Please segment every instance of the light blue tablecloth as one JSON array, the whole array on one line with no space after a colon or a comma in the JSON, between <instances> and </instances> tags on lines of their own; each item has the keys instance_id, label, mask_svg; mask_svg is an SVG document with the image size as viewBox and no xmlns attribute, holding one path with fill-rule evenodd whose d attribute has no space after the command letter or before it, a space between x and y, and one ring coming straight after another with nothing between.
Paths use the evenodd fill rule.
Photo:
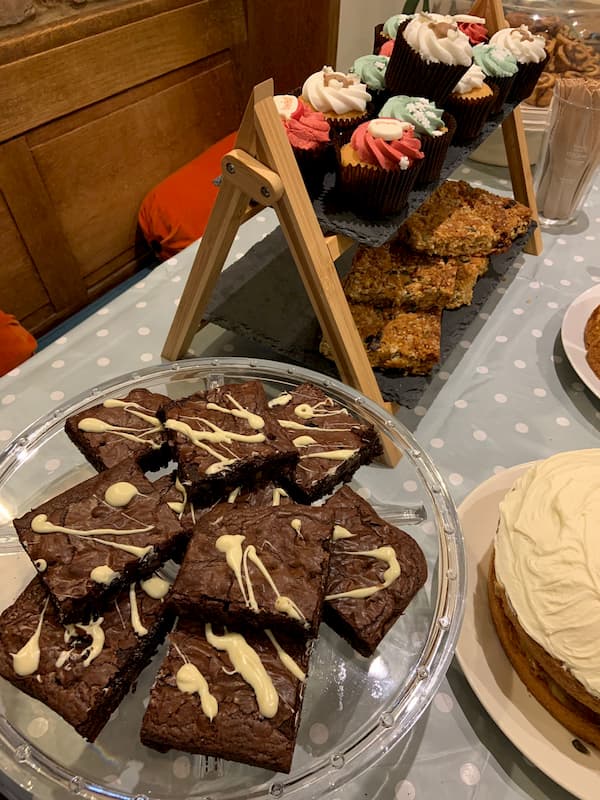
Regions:
<instances>
[{"instance_id":1,"label":"light blue tablecloth","mask_svg":"<svg viewBox=\"0 0 600 800\"><path fill-rule=\"evenodd\" d=\"M544 234L544 253L539 257L521 256L479 315L416 409L399 411L399 419L411 429L445 476L457 504L479 483L501 469L559 451L598 445L599 400L582 385L566 358L559 338L563 314L573 299L600 280L600 192L593 186L581 221L574 231ZM432 704L405 742L385 755L373 771L332 796L331 800L381 799L386 800L516 800L520 798L567 800L570 796L527 762L491 721L468 686L458 666L454 664ZM196 250L194 245L160 267L0 381L0 447L9 442L19 431L63 401L95 384L137 368L162 362L159 355ZM195 338L190 352L197 355L241 355L273 358L273 353L208 325ZM269 209L241 228L229 260L240 259L253 243L269 234L277 222ZM508 194L508 180L501 171L469 164L455 175ZM60 466L54 458L44 465L49 475Z\"/></svg>"}]
</instances>

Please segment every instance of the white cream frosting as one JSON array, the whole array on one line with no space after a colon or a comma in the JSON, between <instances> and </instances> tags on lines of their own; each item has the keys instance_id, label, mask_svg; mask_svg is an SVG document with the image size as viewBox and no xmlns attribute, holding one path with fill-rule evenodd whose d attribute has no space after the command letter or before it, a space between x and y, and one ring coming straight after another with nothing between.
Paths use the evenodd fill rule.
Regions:
<instances>
[{"instance_id":1,"label":"white cream frosting","mask_svg":"<svg viewBox=\"0 0 600 800\"><path fill-rule=\"evenodd\" d=\"M356 75L339 73L333 71L331 67L323 67L322 70L309 76L303 84L302 95L314 109L325 113L332 112L339 114L350 112L364 112L367 104L371 97L365 84L360 82Z\"/></svg>"},{"instance_id":2,"label":"white cream frosting","mask_svg":"<svg viewBox=\"0 0 600 800\"><path fill-rule=\"evenodd\" d=\"M480 67L475 64L473 64L462 77L453 89L453 92L461 94L465 94L473 90L481 88L485 82L485 75Z\"/></svg>"},{"instance_id":3,"label":"white cream frosting","mask_svg":"<svg viewBox=\"0 0 600 800\"><path fill-rule=\"evenodd\" d=\"M507 50L515 57L518 63L539 63L546 57L545 40L543 36L532 34L524 24L517 28L503 28L496 32L490 39L489 43Z\"/></svg>"},{"instance_id":4,"label":"white cream frosting","mask_svg":"<svg viewBox=\"0 0 600 800\"><path fill-rule=\"evenodd\" d=\"M518 618L519 623L526 633L569 670L591 694L600 697L600 548L598 536L600 517L600 448L560 453L531 467L516 483L500 504L500 519L495 541L495 571Z\"/></svg>"},{"instance_id":5,"label":"white cream frosting","mask_svg":"<svg viewBox=\"0 0 600 800\"><path fill-rule=\"evenodd\" d=\"M436 14L419 13L411 20L403 31L402 35L411 48L418 53L426 62L440 63L455 65L470 66L472 62L472 48L468 38L458 27L456 23L452 18ZM441 33L446 33L442 36L437 35L436 29Z\"/></svg>"}]
</instances>

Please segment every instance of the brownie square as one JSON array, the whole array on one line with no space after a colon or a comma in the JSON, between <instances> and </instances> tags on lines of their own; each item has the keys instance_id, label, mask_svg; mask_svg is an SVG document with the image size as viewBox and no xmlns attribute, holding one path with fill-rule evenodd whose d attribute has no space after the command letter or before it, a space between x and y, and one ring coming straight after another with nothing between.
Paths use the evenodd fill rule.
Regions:
<instances>
[{"instance_id":1,"label":"brownie square","mask_svg":"<svg viewBox=\"0 0 600 800\"><path fill-rule=\"evenodd\" d=\"M277 633L275 641L295 663L300 672L292 673L280 658L273 642L264 631L244 631L243 640L258 656L270 683L271 694L276 704L276 711L263 705L261 713L255 691L236 669L226 649L219 649L208 642L205 625L196 621L180 618L170 637L170 647L151 692L141 731L141 743L163 752L173 748L184 751L222 758L280 772L289 772L299 723L304 684L301 674L307 671L311 644ZM177 673L186 664L193 665L205 679L214 700L205 712L199 693L190 688L186 693L177 687ZM217 644L222 648L222 629L208 627L208 637L217 634Z\"/></svg>"},{"instance_id":2,"label":"brownie square","mask_svg":"<svg viewBox=\"0 0 600 800\"><path fill-rule=\"evenodd\" d=\"M40 580L36 576L16 601L0 615L0 675L28 695L44 703L58 714L89 742L94 741L141 671L149 661L172 624L173 616L166 603L150 597L138 586L134 586L135 600L142 627L137 634L132 625L130 590L124 591L106 607L101 618L93 625L84 624L66 628L61 624ZM42 616L39 640L39 662L13 659L35 633ZM94 658L93 636L94 628L104 633L104 641L100 651ZM15 660L19 671L28 674L16 674Z\"/></svg>"},{"instance_id":3,"label":"brownie square","mask_svg":"<svg viewBox=\"0 0 600 800\"><path fill-rule=\"evenodd\" d=\"M288 492L273 482L269 482L263 485L250 488L238 487L228 494L227 501L229 504L256 506L275 506L286 505L292 502Z\"/></svg>"},{"instance_id":4,"label":"brownie square","mask_svg":"<svg viewBox=\"0 0 600 800\"><path fill-rule=\"evenodd\" d=\"M290 476L281 476L280 480L292 498L299 502L310 503L331 492L340 483L349 481L360 466L371 461L383 451L376 429L370 424L361 422L314 385L303 384L291 392L282 395L269 402L279 423L290 437L299 454L298 464Z\"/></svg>"},{"instance_id":5,"label":"brownie square","mask_svg":"<svg viewBox=\"0 0 600 800\"><path fill-rule=\"evenodd\" d=\"M332 530L331 513L328 509L291 504L284 506L251 507L245 504L219 504L198 521L171 592L171 600L179 612L228 625L259 627L272 627L274 631L284 629L301 638L316 636L320 621L329 563L329 547Z\"/></svg>"},{"instance_id":6,"label":"brownie square","mask_svg":"<svg viewBox=\"0 0 600 800\"><path fill-rule=\"evenodd\" d=\"M102 609L108 598L137 578L148 575L170 558L179 557L188 539L177 518L133 461L127 461L109 469L53 498L13 522L21 543L36 567L58 610L59 617L63 623L80 621ZM73 533L58 531L43 532L44 516L47 525L71 529ZM123 498L113 496L120 487L126 489Z\"/></svg>"},{"instance_id":7,"label":"brownie square","mask_svg":"<svg viewBox=\"0 0 600 800\"><path fill-rule=\"evenodd\" d=\"M124 460L133 458L144 472L155 470L168 464L170 453L166 432L159 418L159 409L171 400L167 397L142 389L135 389L121 399L109 398L102 404L78 413L67 419L64 431L86 458L98 471L110 468Z\"/></svg>"},{"instance_id":8,"label":"brownie square","mask_svg":"<svg viewBox=\"0 0 600 800\"><path fill-rule=\"evenodd\" d=\"M160 493L162 499L176 515L182 527L190 536L199 517L204 513L211 504L208 499L204 502L199 498L192 500L189 496L186 486L181 483L178 473L175 471L169 475L165 475L152 483L153 488Z\"/></svg>"},{"instance_id":9,"label":"brownie square","mask_svg":"<svg viewBox=\"0 0 600 800\"><path fill-rule=\"evenodd\" d=\"M190 488L192 497L201 496L220 499L239 485L253 485L259 481L284 474L294 466L298 458L296 450L270 413L263 387L257 380L248 383L219 386L172 403L165 410L166 415L165 426L174 449L182 483Z\"/></svg>"},{"instance_id":10,"label":"brownie square","mask_svg":"<svg viewBox=\"0 0 600 800\"><path fill-rule=\"evenodd\" d=\"M371 656L380 642L425 582L427 575L426 560L419 546L411 536L380 518L366 501L345 485L325 505L333 513L335 525L331 548L330 569L323 618L325 622L363 656ZM365 598L350 597L336 598L331 596L365 587L381 586L385 580L384 574L390 565L389 561L366 555L357 555L357 551L367 552L392 547L400 570L399 574L388 586Z\"/></svg>"}]
</instances>

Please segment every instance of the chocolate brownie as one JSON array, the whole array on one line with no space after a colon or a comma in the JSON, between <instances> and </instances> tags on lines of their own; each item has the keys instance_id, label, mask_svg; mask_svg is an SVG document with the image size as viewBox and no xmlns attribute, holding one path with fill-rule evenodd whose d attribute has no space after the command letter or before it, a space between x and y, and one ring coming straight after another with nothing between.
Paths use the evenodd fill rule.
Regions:
<instances>
[{"instance_id":1,"label":"chocolate brownie","mask_svg":"<svg viewBox=\"0 0 600 800\"><path fill-rule=\"evenodd\" d=\"M317 635L320 620L329 564L329 547L332 531L331 512L326 508L297 505L255 507L224 503L215 507L198 521L170 595L172 602L180 613L229 625L248 625L252 627L272 627L274 631L284 629L301 638Z\"/></svg>"},{"instance_id":2,"label":"chocolate brownie","mask_svg":"<svg viewBox=\"0 0 600 800\"><path fill-rule=\"evenodd\" d=\"M156 470L167 464L170 457L170 451L165 430L159 418L159 409L171 400L167 397L142 389L135 389L121 399L109 398L100 405L85 410L68 418L65 425L66 434L98 472L111 467L124 460L132 458L136 460L143 471Z\"/></svg>"},{"instance_id":3,"label":"chocolate brownie","mask_svg":"<svg viewBox=\"0 0 600 800\"><path fill-rule=\"evenodd\" d=\"M153 488L160 493L162 499L176 515L183 529L191 536L192 532L197 520L211 504L207 502L206 505L197 499L193 500L189 497L187 489L181 482L178 474L175 470L170 475L166 475L153 482Z\"/></svg>"},{"instance_id":4,"label":"chocolate brownie","mask_svg":"<svg viewBox=\"0 0 600 800\"><path fill-rule=\"evenodd\" d=\"M266 485L249 488L238 487L228 494L227 503L239 505L243 504L251 506L278 506L288 504L292 502L288 492L273 482L268 482Z\"/></svg>"},{"instance_id":5,"label":"chocolate brownie","mask_svg":"<svg viewBox=\"0 0 600 800\"><path fill-rule=\"evenodd\" d=\"M170 636L170 647L153 687L141 730L141 743L163 752L172 749L218 757L276 771L289 772L300 718L300 712L311 644L278 633L271 639L265 631L244 631L243 636L230 630L224 637L222 629L181 618ZM237 641L242 647L238 657L250 656L246 663L256 664L256 669L242 677L242 666L235 655L226 649ZM260 695L254 688L262 676L264 690ZM281 658L276 645L284 651Z\"/></svg>"},{"instance_id":6,"label":"chocolate brownie","mask_svg":"<svg viewBox=\"0 0 600 800\"><path fill-rule=\"evenodd\" d=\"M170 558L179 556L188 539L177 518L133 461L128 460L60 494L14 521L14 525L21 543L36 567L58 610L62 623L81 621L102 608L108 598L137 578L148 575Z\"/></svg>"},{"instance_id":7,"label":"chocolate brownie","mask_svg":"<svg viewBox=\"0 0 600 800\"><path fill-rule=\"evenodd\" d=\"M363 656L371 656L380 642L425 582L427 575L427 564L421 549L411 536L380 518L366 501L345 485L324 506L333 512L335 522L326 599L323 614L324 621ZM336 597L366 587L367 597Z\"/></svg>"},{"instance_id":8,"label":"chocolate brownie","mask_svg":"<svg viewBox=\"0 0 600 800\"><path fill-rule=\"evenodd\" d=\"M280 479L292 498L300 502L310 503L329 493L341 482L349 481L360 466L371 461L382 452L380 440L374 427L357 419L348 411L314 385L306 383L273 399L270 403L279 423L287 433L299 453L299 462L291 475L282 475Z\"/></svg>"},{"instance_id":9,"label":"chocolate brownie","mask_svg":"<svg viewBox=\"0 0 600 800\"><path fill-rule=\"evenodd\" d=\"M252 381L247 383L219 386L172 403L165 408L166 417L165 424L178 462L181 481L189 490L192 497L220 499L239 485L249 486L276 475L284 474L294 466L299 457L296 450L269 411L266 395L260 382Z\"/></svg>"},{"instance_id":10,"label":"chocolate brownie","mask_svg":"<svg viewBox=\"0 0 600 800\"><path fill-rule=\"evenodd\" d=\"M61 624L40 580L36 576L16 601L0 615L0 675L28 695L44 703L58 714L89 742L94 741L141 671L149 661L172 624L173 616L166 603L148 596L140 587L132 585L141 628L132 614L131 590L125 590L108 605L99 619L65 627ZM30 659L22 650L28 642L34 641L39 622L39 650L32 648Z\"/></svg>"}]
</instances>

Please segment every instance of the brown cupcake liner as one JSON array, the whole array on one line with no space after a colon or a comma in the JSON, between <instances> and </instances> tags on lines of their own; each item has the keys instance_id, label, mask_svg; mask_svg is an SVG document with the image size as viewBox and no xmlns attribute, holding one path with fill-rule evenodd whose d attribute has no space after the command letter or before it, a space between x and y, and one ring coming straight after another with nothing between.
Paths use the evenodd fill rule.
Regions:
<instances>
[{"instance_id":1,"label":"brown cupcake liner","mask_svg":"<svg viewBox=\"0 0 600 800\"><path fill-rule=\"evenodd\" d=\"M549 59L549 54L547 53L546 58L538 63L518 64L518 72L507 96L507 101L513 103L520 103L531 95L542 72Z\"/></svg>"},{"instance_id":2,"label":"brown cupcake liner","mask_svg":"<svg viewBox=\"0 0 600 800\"><path fill-rule=\"evenodd\" d=\"M374 55L378 55L380 49L383 45L388 39L382 33L384 25L385 24L381 23L376 25L374 29L373 52Z\"/></svg>"},{"instance_id":3,"label":"brown cupcake liner","mask_svg":"<svg viewBox=\"0 0 600 800\"><path fill-rule=\"evenodd\" d=\"M415 96L425 97L439 105L444 106L446 100L462 76L466 73L468 66L443 64L426 61L408 45L402 34L409 21L407 20L399 28L392 53L386 69L385 81L387 87L393 95L401 94Z\"/></svg>"},{"instance_id":4,"label":"brown cupcake liner","mask_svg":"<svg viewBox=\"0 0 600 800\"><path fill-rule=\"evenodd\" d=\"M349 142L353 132L359 125L371 118L372 114L372 107L369 103L366 110L362 115L351 118L339 118L331 117L325 114L325 118L330 123L331 138L335 145L340 146Z\"/></svg>"},{"instance_id":5,"label":"brown cupcake liner","mask_svg":"<svg viewBox=\"0 0 600 800\"><path fill-rule=\"evenodd\" d=\"M457 125L453 143L458 144L464 144L470 142L478 136L496 101L498 90L494 85L492 95L488 97L475 99L463 99L458 96L451 95L446 102L446 107L455 117Z\"/></svg>"},{"instance_id":6,"label":"brown cupcake liner","mask_svg":"<svg viewBox=\"0 0 600 800\"><path fill-rule=\"evenodd\" d=\"M498 94L494 103L490 111L490 116L501 113L503 106L507 100L508 94L517 76L516 74L508 77L486 77L485 81L492 89L497 86Z\"/></svg>"},{"instance_id":7,"label":"brown cupcake liner","mask_svg":"<svg viewBox=\"0 0 600 800\"><path fill-rule=\"evenodd\" d=\"M426 135L420 135L421 143L421 148L424 155L416 184L418 186L422 186L437 179L444 163L448 149L453 139L457 125L455 118L449 112L445 111L442 117L446 128L448 129L446 133L438 137Z\"/></svg>"},{"instance_id":8,"label":"brown cupcake liner","mask_svg":"<svg viewBox=\"0 0 600 800\"><path fill-rule=\"evenodd\" d=\"M312 149L305 149L292 147L293 152L308 193L312 199L318 197L323 188L323 182L325 174L335 169L335 151L332 143L329 142Z\"/></svg>"},{"instance_id":9,"label":"brown cupcake liner","mask_svg":"<svg viewBox=\"0 0 600 800\"><path fill-rule=\"evenodd\" d=\"M377 167L373 168L356 165L342 165L339 150L337 148L338 164L336 187L336 204L353 210L363 218L378 218L398 213L403 209L414 186L424 159L413 162L412 166L404 171L399 168L392 170L385 170Z\"/></svg>"}]
</instances>

